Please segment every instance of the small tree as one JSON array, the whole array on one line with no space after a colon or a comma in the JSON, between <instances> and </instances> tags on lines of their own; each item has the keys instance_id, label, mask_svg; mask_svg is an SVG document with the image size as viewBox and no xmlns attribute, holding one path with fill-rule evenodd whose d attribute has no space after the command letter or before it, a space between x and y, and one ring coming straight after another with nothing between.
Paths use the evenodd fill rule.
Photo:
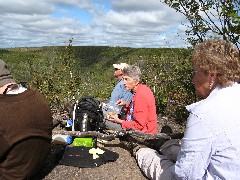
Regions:
<instances>
[{"instance_id":1,"label":"small tree","mask_svg":"<svg viewBox=\"0 0 240 180\"><path fill-rule=\"evenodd\" d=\"M208 37L220 36L225 40L230 41L235 44L240 49L240 41L239 37L240 33L240 5L239 0L159 0L162 2L166 3L169 7L173 8L178 12L182 13L187 19L190 23L187 30L184 32L189 36L188 40L193 46L202 41Z\"/></svg>"}]
</instances>

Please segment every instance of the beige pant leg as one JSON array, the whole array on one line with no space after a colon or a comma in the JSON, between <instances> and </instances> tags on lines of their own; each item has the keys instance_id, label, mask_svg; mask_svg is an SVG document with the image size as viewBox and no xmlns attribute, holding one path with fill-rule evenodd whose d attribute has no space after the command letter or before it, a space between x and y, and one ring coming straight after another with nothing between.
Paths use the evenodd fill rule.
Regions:
<instances>
[{"instance_id":1,"label":"beige pant leg","mask_svg":"<svg viewBox=\"0 0 240 180\"><path fill-rule=\"evenodd\" d=\"M152 149L148 148L143 148L139 150L138 150L136 154L136 157L138 165L143 172L149 179L158 180L171 180L175 179L173 173L173 171L174 163L165 156L163 155L161 155L156 151Z\"/></svg>"}]
</instances>

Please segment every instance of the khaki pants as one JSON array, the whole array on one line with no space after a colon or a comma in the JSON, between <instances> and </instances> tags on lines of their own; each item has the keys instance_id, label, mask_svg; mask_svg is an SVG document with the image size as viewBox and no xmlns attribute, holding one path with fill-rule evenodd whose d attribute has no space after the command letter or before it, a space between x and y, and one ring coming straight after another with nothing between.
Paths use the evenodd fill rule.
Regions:
<instances>
[{"instance_id":1,"label":"khaki pants","mask_svg":"<svg viewBox=\"0 0 240 180\"><path fill-rule=\"evenodd\" d=\"M148 148L143 148L137 151L136 156L137 161L138 165L140 168L149 179L167 180L171 180L175 179L174 177L173 170L175 161L176 163L178 153L180 149L180 146L177 140L170 140L166 142L161 146L160 150L163 155L160 154L155 150Z\"/></svg>"}]
</instances>

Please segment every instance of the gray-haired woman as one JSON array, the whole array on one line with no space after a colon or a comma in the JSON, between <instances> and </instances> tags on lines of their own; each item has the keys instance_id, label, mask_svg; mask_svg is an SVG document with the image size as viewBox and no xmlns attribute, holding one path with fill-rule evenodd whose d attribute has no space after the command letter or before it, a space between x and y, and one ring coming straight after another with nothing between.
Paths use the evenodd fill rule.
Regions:
<instances>
[{"instance_id":1,"label":"gray-haired woman","mask_svg":"<svg viewBox=\"0 0 240 180\"><path fill-rule=\"evenodd\" d=\"M130 128L143 132L152 134L156 134L157 132L157 118L155 100L153 93L150 88L145 85L141 84L141 72L139 67L137 66L126 66L128 67L124 68L122 72L123 72L124 86L134 94L134 95L130 103L127 103L122 100L117 101L118 106L119 105L126 105L127 111L127 115L126 119L122 120L123 119L119 119L117 115L112 115L108 118L110 122L119 124L120 127L124 129Z\"/></svg>"}]
</instances>

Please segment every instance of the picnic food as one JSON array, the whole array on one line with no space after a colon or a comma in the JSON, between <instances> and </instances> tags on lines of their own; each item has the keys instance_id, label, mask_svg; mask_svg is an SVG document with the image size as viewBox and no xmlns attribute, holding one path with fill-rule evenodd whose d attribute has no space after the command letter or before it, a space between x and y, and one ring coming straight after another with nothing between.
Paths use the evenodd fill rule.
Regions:
<instances>
[{"instance_id":1,"label":"picnic food","mask_svg":"<svg viewBox=\"0 0 240 180\"><path fill-rule=\"evenodd\" d=\"M101 150L103 149L97 148L92 148L88 151L90 152L88 153L93 155L93 159L95 159L99 158L98 154L102 154L106 151Z\"/></svg>"},{"instance_id":2,"label":"picnic food","mask_svg":"<svg viewBox=\"0 0 240 180\"><path fill-rule=\"evenodd\" d=\"M107 115L107 119L110 119L111 117L112 116L116 114L117 113L111 112L110 111Z\"/></svg>"}]
</instances>

